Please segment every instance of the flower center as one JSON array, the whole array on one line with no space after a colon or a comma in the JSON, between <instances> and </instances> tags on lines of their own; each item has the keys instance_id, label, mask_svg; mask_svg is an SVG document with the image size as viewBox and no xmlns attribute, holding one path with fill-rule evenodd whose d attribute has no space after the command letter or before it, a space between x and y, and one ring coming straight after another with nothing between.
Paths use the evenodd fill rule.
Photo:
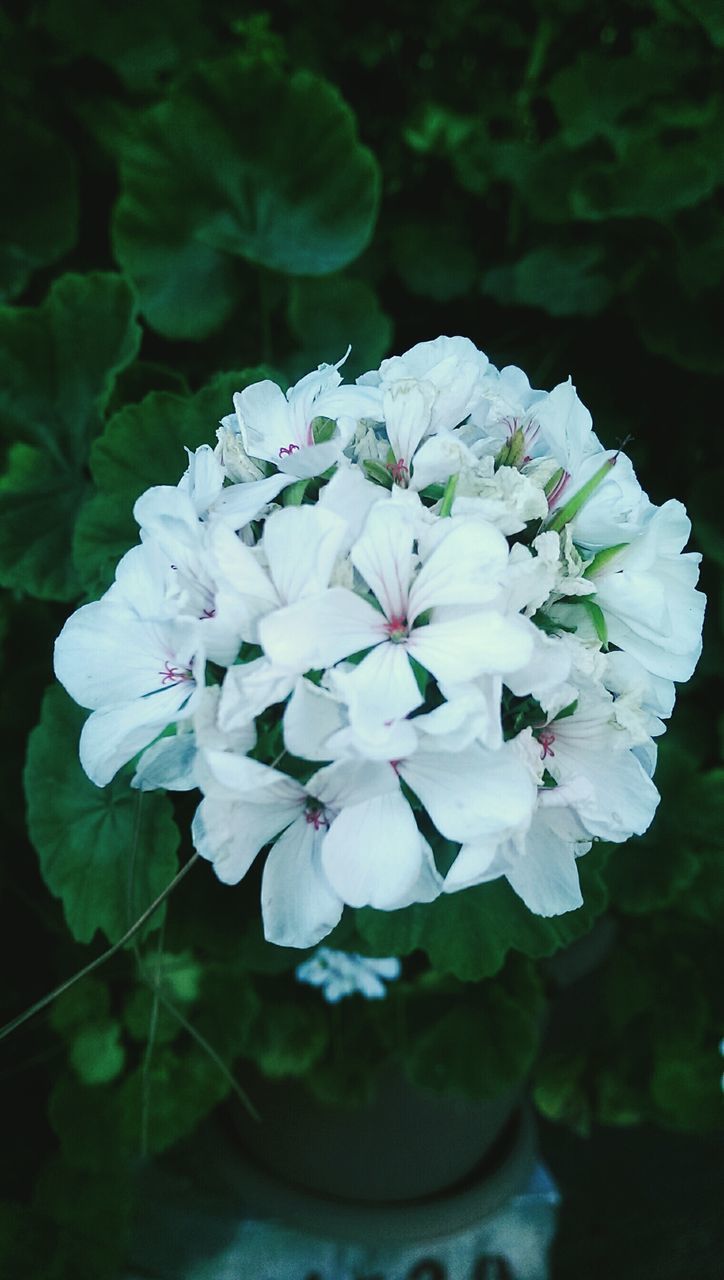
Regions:
<instances>
[{"instance_id":1,"label":"flower center","mask_svg":"<svg viewBox=\"0 0 724 1280\"><path fill-rule=\"evenodd\" d=\"M278 454L279 458L290 457L295 452L300 451L300 446L292 441L288 446L283 447L279 449Z\"/></svg>"},{"instance_id":2,"label":"flower center","mask_svg":"<svg viewBox=\"0 0 724 1280\"><path fill-rule=\"evenodd\" d=\"M542 749L541 752L541 759L545 760L549 756L554 757L555 753L552 748L557 736L551 729L547 728L540 732L538 736L538 740Z\"/></svg>"},{"instance_id":3,"label":"flower center","mask_svg":"<svg viewBox=\"0 0 724 1280\"><path fill-rule=\"evenodd\" d=\"M389 640L394 643L403 643L408 637L409 630L407 620L404 616L394 615L385 623L385 630Z\"/></svg>"},{"instance_id":4,"label":"flower center","mask_svg":"<svg viewBox=\"0 0 724 1280\"><path fill-rule=\"evenodd\" d=\"M395 483L402 487L407 487L409 469L403 458L393 463L387 463L386 468L390 473Z\"/></svg>"},{"instance_id":5,"label":"flower center","mask_svg":"<svg viewBox=\"0 0 724 1280\"><path fill-rule=\"evenodd\" d=\"M313 827L315 831L323 830L328 828L329 824L323 807L313 800L308 800L304 814L306 822Z\"/></svg>"},{"instance_id":6,"label":"flower center","mask_svg":"<svg viewBox=\"0 0 724 1280\"><path fill-rule=\"evenodd\" d=\"M159 674L162 678L160 683L164 686L169 686L178 684L192 679L192 675L190 669L177 667L167 660Z\"/></svg>"}]
</instances>

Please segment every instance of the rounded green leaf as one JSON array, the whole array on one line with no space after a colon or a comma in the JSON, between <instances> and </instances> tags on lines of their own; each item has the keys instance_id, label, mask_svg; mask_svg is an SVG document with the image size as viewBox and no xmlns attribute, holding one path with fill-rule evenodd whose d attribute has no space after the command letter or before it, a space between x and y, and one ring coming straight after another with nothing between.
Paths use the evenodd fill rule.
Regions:
<instances>
[{"instance_id":1,"label":"rounded green leaf","mask_svg":"<svg viewBox=\"0 0 724 1280\"><path fill-rule=\"evenodd\" d=\"M343 369L345 378L349 380L378 365L390 348L393 328L391 320L381 308L374 292L365 281L355 278L334 276L320 279L301 279L292 285L288 314L290 327L302 346L302 351L295 360L293 374L301 376L321 363L333 363L340 359L349 344L352 349Z\"/></svg>"},{"instance_id":2,"label":"rounded green leaf","mask_svg":"<svg viewBox=\"0 0 724 1280\"><path fill-rule=\"evenodd\" d=\"M333 86L306 71L289 77L270 65L252 65L240 55L200 67L190 78L172 87L166 100L144 113L121 154L121 196L114 215L113 236L117 258L137 284L149 324L170 337L203 337L219 327L234 306L237 292L230 255L291 275L319 275L334 272L358 256L370 238L377 212L380 179L374 157L357 139L354 115Z\"/></svg>"},{"instance_id":3,"label":"rounded green leaf","mask_svg":"<svg viewBox=\"0 0 724 1280\"><path fill-rule=\"evenodd\" d=\"M366 908L356 912L357 929L372 953L378 955L406 955L417 949L425 951L437 972L451 974L463 981L477 981L499 972L509 951L517 951L535 958L551 955L589 930L592 922L606 906L607 897L600 873L600 858L605 846L595 847L579 865L584 904L580 909L546 919L531 913L503 878L450 895L442 895L433 903L386 912Z\"/></svg>"},{"instance_id":4,"label":"rounded green leaf","mask_svg":"<svg viewBox=\"0 0 724 1280\"><path fill-rule=\"evenodd\" d=\"M599 245L547 245L532 251L514 264L493 268L485 273L482 283L483 291L504 306L519 305L539 307L554 316L581 315L594 315L603 310L612 297L612 287L603 271L603 252Z\"/></svg>"},{"instance_id":5,"label":"rounded green leaf","mask_svg":"<svg viewBox=\"0 0 724 1280\"><path fill-rule=\"evenodd\" d=\"M96 273L87 276L65 275L56 282L38 308L0 308L0 433L12 444L5 473L0 480L0 583L46 599L71 600L81 587L69 556L74 526L87 486L87 465L90 442L100 429L101 417L113 389L116 374L134 358L140 339L132 290L120 276Z\"/></svg>"},{"instance_id":6,"label":"rounded green leaf","mask_svg":"<svg viewBox=\"0 0 724 1280\"><path fill-rule=\"evenodd\" d=\"M100 789L88 780L78 761L77 746L84 715L59 687L51 687L44 697L40 722L30 736L25 774L28 826L31 840L38 852L42 875L50 891L62 900L68 927L78 942L90 942L99 928L112 941L117 940L171 881L178 869L177 852L179 837L168 798L160 793L144 797L139 811L139 794L130 790L128 773L119 774L109 786ZM158 926L162 917L160 909L148 927Z\"/></svg>"},{"instance_id":7,"label":"rounded green leaf","mask_svg":"<svg viewBox=\"0 0 724 1280\"><path fill-rule=\"evenodd\" d=\"M0 208L0 300L10 299L21 293L35 269L51 264L73 247L77 233L78 211L76 171L74 157L62 139L46 131L43 127L18 113L7 119L0 135L0 166L2 170L4 193Z\"/></svg>"}]
</instances>

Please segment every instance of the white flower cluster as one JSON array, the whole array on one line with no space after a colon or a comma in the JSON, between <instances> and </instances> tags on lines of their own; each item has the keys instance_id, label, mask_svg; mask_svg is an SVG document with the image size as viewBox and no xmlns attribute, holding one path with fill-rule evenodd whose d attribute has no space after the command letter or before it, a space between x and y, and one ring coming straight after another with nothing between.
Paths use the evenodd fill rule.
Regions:
<instances>
[{"instance_id":1,"label":"white flower cluster","mask_svg":"<svg viewBox=\"0 0 724 1280\"><path fill-rule=\"evenodd\" d=\"M368 999L384 999L388 993L385 983L397 980L401 974L401 961L397 958L372 958L320 946L302 963L296 967L295 976L299 982L320 988L327 1003L334 1003L358 993Z\"/></svg>"},{"instance_id":2,"label":"white flower cluster","mask_svg":"<svg viewBox=\"0 0 724 1280\"><path fill-rule=\"evenodd\" d=\"M197 449L178 487L152 487L135 503L141 542L122 558L112 588L69 618L56 644L56 674L74 700L90 710L79 748L87 776L101 786L140 752L133 784L141 789L200 790L203 796L193 823L194 845L224 883L238 883L260 851L271 845L261 879L265 937L292 948L314 946L337 924L345 905L392 910L504 876L532 911L547 917L581 905L576 859L597 839L620 842L647 829L656 808L654 739L673 708L674 684L689 677L699 656L704 599L696 589L699 555L682 554L691 526L680 502L651 505L623 452L604 450L570 380L549 393L532 390L523 371L497 368L465 337L440 337L389 360L353 385L343 385L338 366L322 366L284 393L270 380L250 386L234 397L235 415L222 419L217 446Z\"/></svg>"}]
</instances>

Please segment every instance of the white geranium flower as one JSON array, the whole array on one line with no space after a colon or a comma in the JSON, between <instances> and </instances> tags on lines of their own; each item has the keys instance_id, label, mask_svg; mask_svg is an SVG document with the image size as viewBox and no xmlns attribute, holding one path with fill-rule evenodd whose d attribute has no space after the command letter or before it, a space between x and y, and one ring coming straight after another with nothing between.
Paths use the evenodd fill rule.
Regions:
<instances>
[{"instance_id":1,"label":"white geranium flower","mask_svg":"<svg viewBox=\"0 0 724 1280\"><path fill-rule=\"evenodd\" d=\"M262 882L262 910L266 938L281 945L307 947L319 941L336 925L345 903L392 909L437 896L442 882L436 872L429 847L418 831L409 806L399 793L397 778L390 766L366 762L331 766L316 773L305 787L283 773L230 752L202 751L199 772L204 797L193 822L194 845L202 856L213 862L217 876L226 883L237 883L245 874L260 849L278 836L266 861ZM346 864L340 875L336 853L341 839L345 846ZM335 845L327 858L330 841Z\"/></svg>"},{"instance_id":2,"label":"white geranium flower","mask_svg":"<svg viewBox=\"0 0 724 1280\"><path fill-rule=\"evenodd\" d=\"M346 356L335 365L323 365L300 380L284 394L275 382L267 380L251 385L233 397L244 448L249 456L273 463L277 469L295 478L307 478L321 474L337 463L358 421L363 418L378 418L380 414L380 396L374 388L352 385L342 386L339 368ZM333 437L323 443L314 443L313 423L316 418L327 418L337 425Z\"/></svg>"},{"instance_id":3,"label":"white geranium flower","mask_svg":"<svg viewBox=\"0 0 724 1280\"><path fill-rule=\"evenodd\" d=\"M92 710L80 734L80 761L89 778L98 786L105 786L122 767L172 723L193 714L198 696L198 682L202 685L205 660L202 644L202 628L198 622L138 616L125 602L105 598L79 608L68 620L55 644L54 667L57 678L79 705Z\"/></svg>"},{"instance_id":4,"label":"white geranium flower","mask_svg":"<svg viewBox=\"0 0 724 1280\"><path fill-rule=\"evenodd\" d=\"M359 994L368 999L382 999L388 994L385 983L397 980L401 973L401 964L398 958L373 958L320 946L311 956L295 969L297 981L321 988L325 1000L329 1003L336 1003L349 996Z\"/></svg>"},{"instance_id":5,"label":"white geranium flower","mask_svg":"<svg viewBox=\"0 0 724 1280\"><path fill-rule=\"evenodd\" d=\"M363 534L352 550L351 559L381 608L349 590L337 588L269 615L260 626L260 640L271 661L303 672L316 668L326 668L358 651L372 650L346 678L345 694L355 719L373 721L400 719L421 703L421 696L409 658L413 658L441 681L453 682L462 670L468 677L514 669L528 660L533 644L521 619L505 618L493 608L483 609L497 596L507 560L507 545L498 531L480 521L451 521L441 528L441 536L418 572L413 551L413 534L405 511L389 501L372 508ZM461 615L414 626L422 614L448 606L469 606Z\"/></svg>"},{"instance_id":6,"label":"white geranium flower","mask_svg":"<svg viewBox=\"0 0 724 1280\"><path fill-rule=\"evenodd\" d=\"M419 384L430 403L429 431L449 430L463 422L481 397L481 381L489 365L488 359L469 339L462 337L441 337L432 341L418 343L402 355L383 360L379 370L379 381L383 389L392 389L396 383L413 381Z\"/></svg>"},{"instance_id":7,"label":"white geranium flower","mask_svg":"<svg viewBox=\"0 0 724 1280\"><path fill-rule=\"evenodd\" d=\"M690 678L700 654L705 596L695 589L701 557L698 553L681 554L690 536L691 525L683 505L674 499L655 509L642 533L598 568L593 567L591 577L596 589L596 602L604 612L610 640L635 658L654 675L665 679L681 681Z\"/></svg>"},{"instance_id":8,"label":"white geranium flower","mask_svg":"<svg viewBox=\"0 0 724 1280\"><path fill-rule=\"evenodd\" d=\"M570 803L589 834L615 842L625 841L632 834L642 834L650 826L659 801L659 795L648 774L631 748L634 744L630 736L617 721L613 708L613 698L601 687L590 686L579 689L576 709L573 713L539 728L537 734L545 767L559 786L578 787L579 795Z\"/></svg>"},{"instance_id":9,"label":"white geranium flower","mask_svg":"<svg viewBox=\"0 0 724 1280\"><path fill-rule=\"evenodd\" d=\"M235 531L239 531L262 514L284 489L294 482L294 477L280 473L264 478L261 470L242 487L237 484L225 487L224 482L228 474L219 457L208 445L202 445L193 453L188 450L189 466L176 487L187 495L196 514L201 521L212 517L222 520ZM139 501L141 512L147 500L152 506L153 499L148 495L163 494L167 487L160 486L146 492Z\"/></svg>"}]
</instances>

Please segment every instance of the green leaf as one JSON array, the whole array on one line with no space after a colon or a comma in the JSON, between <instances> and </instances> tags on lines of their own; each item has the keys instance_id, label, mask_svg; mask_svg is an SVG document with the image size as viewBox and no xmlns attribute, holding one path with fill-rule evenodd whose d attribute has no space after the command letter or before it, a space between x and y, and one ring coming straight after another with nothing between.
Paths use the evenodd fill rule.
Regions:
<instances>
[{"instance_id":1,"label":"green leaf","mask_svg":"<svg viewBox=\"0 0 724 1280\"><path fill-rule=\"evenodd\" d=\"M549 245L532 251L510 266L497 266L484 273L481 290L504 306L518 305L538 307L554 316L582 315L589 316L597 314L606 307L612 296L612 287L605 269L603 249L596 245Z\"/></svg>"},{"instance_id":2,"label":"green leaf","mask_svg":"<svg viewBox=\"0 0 724 1280\"><path fill-rule=\"evenodd\" d=\"M136 356L141 332L135 321L135 301L129 285L118 275L95 273L85 276L68 274L55 281L44 302L38 308L0 308L0 433L9 441L23 441L46 449L59 462L78 467L85 463L90 442L99 429L101 416L110 397L116 375Z\"/></svg>"},{"instance_id":3,"label":"green leaf","mask_svg":"<svg viewBox=\"0 0 724 1280\"><path fill-rule=\"evenodd\" d=\"M50 265L72 248L77 235L78 207L76 171L74 157L61 137L52 135L25 114L13 112L6 117L0 137L0 165L3 175L4 196L0 208L0 302L20 294L35 270Z\"/></svg>"},{"instance_id":4,"label":"green leaf","mask_svg":"<svg viewBox=\"0 0 724 1280\"><path fill-rule=\"evenodd\" d=\"M172 86L165 101L144 113L121 155L121 197L114 214L113 235L116 257L138 286L145 315L152 326L169 337L201 338L217 329L231 313L238 293L228 255L292 275L323 275L339 269L357 257L369 241L376 217L379 192L378 168L372 154L358 142L353 114L335 89L325 81L304 71L289 77L271 65L253 65L241 55L202 65L189 78Z\"/></svg>"},{"instance_id":5,"label":"green leaf","mask_svg":"<svg viewBox=\"0 0 724 1280\"><path fill-rule=\"evenodd\" d=\"M189 464L184 448L194 449L204 443L213 445L219 418L231 410L233 393L272 374L265 367L221 374L193 395L183 397L170 392L152 392L139 403L125 406L112 417L91 450L90 464L97 491L82 510L77 522L73 550L75 564L86 590L99 595L112 582L117 561L138 539L138 528L133 518L133 505L142 492L153 485L176 484Z\"/></svg>"},{"instance_id":6,"label":"green leaf","mask_svg":"<svg viewBox=\"0 0 724 1280\"><path fill-rule=\"evenodd\" d=\"M87 489L87 483L81 472L58 465L46 450L17 443L9 452L6 472L0 477L0 585L31 593L42 599L68 601L78 596L80 587L79 580L70 559L69 549L76 518Z\"/></svg>"},{"instance_id":7,"label":"green leaf","mask_svg":"<svg viewBox=\"0 0 724 1280\"><path fill-rule=\"evenodd\" d=\"M68 927L78 942L90 942L99 928L112 941L117 940L172 879L178 868L177 851L179 836L168 798L163 794L144 795L139 814L137 794L130 789L128 773L119 774L107 788L99 789L87 779L78 761L77 746L84 715L58 686L49 688L43 701L41 720L30 736L25 775L29 835L39 854L41 872L50 891L62 900ZM161 909L147 927L157 927L162 917Z\"/></svg>"},{"instance_id":8,"label":"green leaf","mask_svg":"<svg viewBox=\"0 0 724 1280\"><path fill-rule=\"evenodd\" d=\"M90 442L100 429L101 416L112 391L116 374L134 358L141 334L134 320L135 303L128 285L117 276L97 274L84 277L68 275L57 281L40 308L0 308L0 432L13 444L7 469L0 481L0 582L46 599L70 600L80 588L69 557L75 519L87 485L86 467Z\"/></svg>"},{"instance_id":9,"label":"green leaf","mask_svg":"<svg viewBox=\"0 0 724 1280\"><path fill-rule=\"evenodd\" d=\"M246 1052L255 1062L264 1075L273 1078L303 1075L311 1069L324 1052L328 1041L328 1031L323 1012L318 1000L276 1001L269 1004L262 1002L260 1015L251 1028Z\"/></svg>"},{"instance_id":10,"label":"green leaf","mask_svg":"<svg viewBox=\"0 0 724 1280\"><path fill-rule=\"evenodd\" d=\"M505 977L438 996L420 996L418 1011L413 1002L407 1011L409 1042L404 1058L406 1069L415 1084L447 1095L480 1098L492 1097L512 1090L531 1068L539 1045L541 1029L542 993L533 966L526 966L527 981L511 991Z\"/></svg>"},{"instance_id":11,"label":"green leaf","mask_svg":"<svg viewBox=\"0 0 724 1280\"><path fill-rule=\"evenodd\" d=\"M463 981L477 981L499 972L509 951L518 951L535 958L550 955L588 931L593 921L605 907L607 899L599 867L607 851L599 845L580 861L579 867L584 903L578 910L547 919L531 914L504 879L440 897L433 903L387 912L365 908L356 912L357 929L372 953L380 956L405 955L419 949L425 951L437 972L451 974Z\"/></svg>"},{"instance_id":12,"label":"green leaf","mask_svg":"<svg viewBox=\"0 0 724 1280\"><path fill-rule=\"evenodd\" d=\"M70 1046L69 1059L74 1070L83 1083L90 1085L106 1084L115 1079L122 1071L125 1061L125 1051L120 1039L120 1027L117 1021L107 1019L82 1028L74 1036Z\"/></svg>"},{"instance_id":13,"label":"green leaf","mask_svg":"<svg viewBox=\"0 0 724 1280\"><path fill-rule=\"evenodd\" d=\"M344 377L349 380L370 369L377 367L390 348L393 326L389 317L381 308L374 292L365 281L353 277L335 276L319 279L302 279L292 283L288 312L289 326L303 348L294 360L293 376L302 375L320 363L333 363L341 358L350 344L352 349L343 367Z\"/></svg>"},{"instance_id":14,"label":"green leaf","mask_svg":"<svg viewBox=\"0 0 724 1280\"><path fill-rule=\"evenodd\" d=\"M198 0L186 0L180 6L172 0L156 0L150 5L141 0L124 0L123 4L103 10L92 0L47 0L40 15L42 24L60 46L73 55L88 55L111 67L131 90L145 92L153 90L163 76L173 71L187 58L198 57L211 42L202 19L203 10Z\"/></svg>"},{"instance_id":15,"label":"green leaf","mask_svg":"<svg viewBox=\"0 0 724 1280\"><path fill-rule=\"evenodd\" d=\"M412 294L430 298L443 303L462 297L473 288L477 272L477 261L463 225L435 221L427 222L406 222L394 231L391 242L391 256L393 265L406 287Z\"/></svg>"}]
</instances>

